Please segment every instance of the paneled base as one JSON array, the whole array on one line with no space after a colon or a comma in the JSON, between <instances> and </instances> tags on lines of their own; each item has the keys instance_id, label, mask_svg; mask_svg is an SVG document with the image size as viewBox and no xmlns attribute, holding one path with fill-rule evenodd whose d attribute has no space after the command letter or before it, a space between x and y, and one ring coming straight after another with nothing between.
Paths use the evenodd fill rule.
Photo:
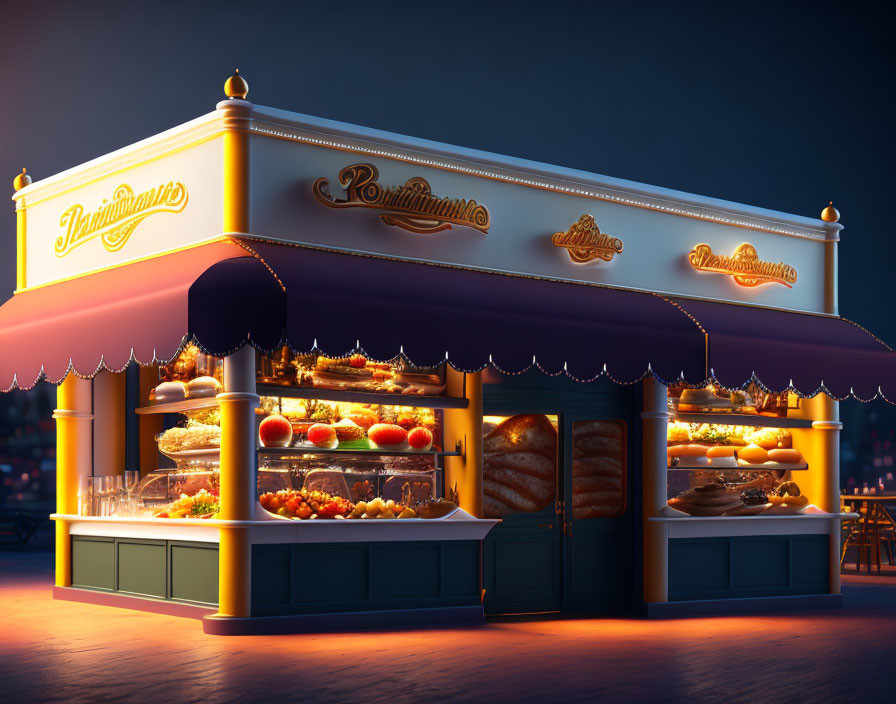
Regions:
<instances>
[{"instance_id":1,"label":"paneled base","mask_svg":"<svg viewBox=\"0 0 896 704\"><path fill-rule=\"evenodd\" d=\"M647 618L684 618L689 617L799 611L819 609L835 609L843 607L843 596L839 594L817 594L811 595L730 599L720 599L651 603L645 604Z\"/></svg>"},{"instance_id":2,"label":"paneled base","mask_svg":"<svg viewBox=\"0 0 896 704\"><path fill-rule=\"evenodd\" d=\"M174 602L168 600L134 596L108 592L103 592L73 587L65 587L53 586L53 599L121 608L165 615L200 619L216 614L217 608Z\"/></svg>"},{"instance_id":3,"label":"paneled base","mask_svg":"<svg viewBox=\"0 0 896 704\"><path fill-rule=\"evenodd\" d=\"M429 627L447 626L459 627L484 624L484 613L481 606L453 607L371 611L363 611L347 613L307 614L242 618L207 616L203 618L203 629L206 634L217 635L269 635L325 632L392 631L398 628Z\"/></svg>"}]
</instances>

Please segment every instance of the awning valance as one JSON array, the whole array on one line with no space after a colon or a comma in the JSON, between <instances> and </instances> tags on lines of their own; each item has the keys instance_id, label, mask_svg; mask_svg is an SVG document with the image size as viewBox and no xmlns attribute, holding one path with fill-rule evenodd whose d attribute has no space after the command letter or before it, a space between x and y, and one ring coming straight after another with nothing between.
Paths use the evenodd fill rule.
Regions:
<instances>
[{"instance_id":1,"label":"awning valance","mask_svg":"<svg viewBox=\"0 0 896 704\"><path fill-rule=\"evenodd\" d=\"M103 368L120 371L133 359L143 364L175 357L187 334L194 333L214 344L219 350L235 349L251 335L260 333L275 328L283 319L283 292L265 267L234 242L221 241L21 293L0 306L0 389L30 388L42 379L58 384L72 368L79 376L90 377ZM256 301L265 300L258 309L244 306L242 291L251 291ZM221 326L215 322L226 315L227 325Z\"/></svg>"},{"instance_id":2,"label":"awning valance","mask_svg":"<svg viewBox=\"0 0 896 704\"><path fill-rule=\"evenodd\" d=\"M422 367L447 361L466 372L491 366L515 374L536 365L548 374L566 373L582 382L606 375L619 383L631 383L651 372L666 383L680 379L699 385L711 378L732 389L755 380L773 391L791 387L804 396L823 390L835 397L869 399L880 393L896 399L896 353L863 329L842 318L686 299L672 300L655 294L486 272L249 240L239 243L228 239L19 294L0 307L0 389L31 387L42 377L57 384L71 368L81 376L92 376L101 367L120 371L132 358L142 364L171 360L187 338L214 355L227 355L246 342L268 351L287 341L296 351L342 356L359 348L374 359L391 359L401 354Z\"/></svg>"},{"instance_id":3,"label":"awning valance","mask_svg":"<svg viewBox=\"0 0 896 704\"><path fill-rule=\"evenodd\" d=\"M422 367L449 360L456 369L479 370L490 363L501 371L517 373L536 365L551 375L566 372L578 380L590 380L604 374L624 384L639 380L650 369L663 380L674 380L682 374L698 382L705 378L704 336L694 321L672 302L654 294L515 276L252 241L249 246L270 265L285 286L287 297L286 336L293 349L306 352L315 347L332 356L348 354L359 345L371 358L390 359L402 353Z\"/></svg>"},{"instance_id":4,"label":"awning valance","mask_svg":"<svg viewBox=\"0 0 896 704\"><path fill-rule=\"evenodd\" d=\"M754 379L770 390L779 391L791 388L803 396L812 396L821 391L839 400L852 396L860 400L870 400L879 395L896 402L896 352L862 327L842 317L772 310L749 306L678 298L677 302L708 332L707 365L711 375L722 385L729 388L740 388Z\"/></svg>"}]
</instances>

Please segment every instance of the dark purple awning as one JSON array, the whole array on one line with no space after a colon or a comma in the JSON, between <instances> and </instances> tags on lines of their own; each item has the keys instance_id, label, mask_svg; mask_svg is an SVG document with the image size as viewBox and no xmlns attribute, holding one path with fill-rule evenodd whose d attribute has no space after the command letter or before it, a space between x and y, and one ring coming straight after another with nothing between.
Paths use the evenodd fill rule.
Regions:
<instances>
[{"instance_id":1,"label":"dark purple awning","mask_svg":"<svg viewBox=\"0 0 896 704\"><path fill-rule=\"evenodd\" d=\"M812 396L822 390L841 400L853 395L860 400L869 400L880 394L889 399L896 400L896 352L858 325L841 317L790 312L740 305L681 299L675 299L708 333L708 365L711 374L726 388L739 388L755 379L770 390L780 391L791 387L803 396Z\"/></svg>"},{"instance_id":2,"label":"dark purple awning","mask_svg":"<svg viewBox=\"0 0 896 704\"><path fill-rule=\"evenodd\" d=\"M566 371L575 378L588 381L604 373L618 382L636 382L650 369L663 380L674 380L682 374L698 383L705 378L704 336L697 325L675 305L654 294L466 270L442 266L257 242L248 244L274 269L287 291L286 337L293 348L306 352L316 346L326 354L337 356L352 352L358 344L371 358L390 359L402 352L418 366L437 364L448 358L457 369L478 370L490 363L504 372L519 372L532 366L533 360L550 375Z\"/></svg>"},{"instance_id":3,"label":"dark purple awning","mask_svg":"<svg viewBox=\"0 0 896 704\"><path fill-rule=\"evenodd\" d=\"M896 353L861 328L841 318L685 299L671 300L655 294L501 274L249 240L241 244L229 239L18 294L0 308L0 389L32 387L42 376L56 384L73 368L80 376L92 376L99 368L122 369L131 358L145 364L170 360L188 337L212 354L225 356L247 342L269 351L286 341L297 351L343 356L360 348L373 359L391 359L401 353L421 367L448 361L459 370L479 370L490 364L502 372L517 373L536 365L548 374L567 373L577 380L591 380L603 374L620 383L634 383L650 370L665 383L682 378L693 384L703 384L710 374L726 387L740 387L754 379L774 391L792 387L805 396L824 389L836 398L872 399L879 391L896 400Z\"/></svg>"}]
</instances>

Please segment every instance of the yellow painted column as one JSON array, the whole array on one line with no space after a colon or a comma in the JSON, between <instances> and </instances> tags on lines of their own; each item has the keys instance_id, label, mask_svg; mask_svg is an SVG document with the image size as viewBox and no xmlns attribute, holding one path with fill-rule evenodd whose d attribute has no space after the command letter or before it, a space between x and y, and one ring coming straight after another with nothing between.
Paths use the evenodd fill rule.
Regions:
<instances>
[{"instance_id":1,"label":"yellow painted column","mask_svg":"<svg viewBox=\"0 0 896 704\"><path fill-rule=\"evenodd\" d=\"M92 425L92 383L70 373L57 389L57 408L53 415L57 430L56 490L57 498L56 513L61 514L77 514L79 478L91 475ZM70 521L56 519L56 570L55 585L62 586L71 586L71 564Z\"/></svg>"},{"instance_id":2,"label":"yellow painted column","mask_svg":"<svg viewBox=\"0 0 896 704\"><path fill-rule=\"evenodd\" d=\"M668 530L665 522L647 520L651 518L660 517L667 500L667 435L668 413L666 387L653 377L646 377L642 384L642 477L643 533L643 590L645 603L668 602Z\"/></svg>"},{"instance_id":3,"label":"yellow painted column","mask_svg":"<svg viewBox=\"0 0 896 704\"><path fill-rule=\"evenodd\" d=\"M157 469L159 452L155 436L164 430L164 416L159 414L138 415L138 425L139 471L144 475ZM159 366L148 366L139 368L139 398L138 405L143 406L148 405L150 392L159 382Z\"/></svg>"},{"instance_id":4,"label":"yellow painted column","mask_svg":"<svg viewBox=\"0 0 896 704\"><path fill-rule=\"evenodd\" d=\"M26 276L26 203L24 198L15 197L15 203L17 226L17 263L16 290L24 289L27 285ZM22 172L16 176L13 182L13 186L16 192L31 184L31 178L23 167Z\"/></svg>"},{"instance_id":5,"label":"yellow painted column","mask_svg":"<svg viewBox=\"0 0 896 704\"><path fill-rule=\"evenodd\" d=\"M93 474L97 476L110 476L123 474L126 458L126 374L102 371L93 378Z\"/></svg>"},{"instance_id":6,"label":"yellow painted column","mask_svg":"<svg viewBox=\"0 0 896 704\"><path fill-rule=\"evenodd\" d=\"M247 233L251 232L250 209L250 134L248 129L253 107L248 101L232 98L218 103L217 110L224 113L223 123L225 130L223 138L223 232L228 233Z\"/></svg>"},{"instance_id":7,"label":"yellow painted column","mask_svg":"<svg viewBox=\"0 0 896 704\"><path fill-rule=\"evenodd\" d=\"M247 344L224 360L224 382L225 392L219 395L222 437L221 442L220 485L221 519L229 521L248 521L254 519L257 500L257 463L255 409L260 402L255 390L255 349ZM247 617L251 615L251 553L250 528L244 525L224 526L219 529L219 617Z\"/></svg>"},{"instance_id":8,"label":"yellow painted column","mask_svg":"<svg viewBox=\"0 0 896 704\"><path fill-rule=\"evenodd\" d=\"M840 446L840 432L843 426L839 419L839 403L822 394L815 398L816 418L812 424L812 432L817 438L816 447L819 448L822 459L821 471L815 474L815 504L825 511L834 514L840 514L839 466ZM830 593L840 594L840 554L841 526L839 518L831 520L830 533Z\"/></svg>"},{"instance_id":9,"label":"yellow painted column","mask_svg":"<svg viewBox=\"0 0 896 704\"><path fill-rule=\"evenodd\" d=\"M443 436L446 451L451 451L460 443L462 456L444 457L446 491L457 488L460 507L477 518L483 518L482 459L482 372L465 374L454 370L448 365L446 371L447 395L457 397L464 397L469 401L466 409L446 409L444 413L444 427Z\"/></svg>"}]
</instances>

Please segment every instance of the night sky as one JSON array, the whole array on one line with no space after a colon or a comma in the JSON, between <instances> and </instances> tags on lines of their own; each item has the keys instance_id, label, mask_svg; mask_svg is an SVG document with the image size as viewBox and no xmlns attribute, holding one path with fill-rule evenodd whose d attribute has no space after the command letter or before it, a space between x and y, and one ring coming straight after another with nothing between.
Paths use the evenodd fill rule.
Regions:
<instances>
[{"instance_id":1,"label":"night sky","mask_svg":"<svg viewBox=\"0 0 896 704\"><path fill-rule=\"evenodd\" d=\"M704 6L685 3L505 3L217 3L214 10L184 2L109 2L8 4L0 21L0 69L3 91L0 119L0 172L10 181L24 165L37 180L213 110L235 65L250 82L250 100L257 103L815 217L832 198L846 226L840 251L841 311L896 344L896 317L890 313L895 241L891 229L894 145L893 56L889 17L873 6L792 4ZM11 201L0 229L0 289L10 295L14 284L15 220Z\"/></svg>"}]
</instances>

